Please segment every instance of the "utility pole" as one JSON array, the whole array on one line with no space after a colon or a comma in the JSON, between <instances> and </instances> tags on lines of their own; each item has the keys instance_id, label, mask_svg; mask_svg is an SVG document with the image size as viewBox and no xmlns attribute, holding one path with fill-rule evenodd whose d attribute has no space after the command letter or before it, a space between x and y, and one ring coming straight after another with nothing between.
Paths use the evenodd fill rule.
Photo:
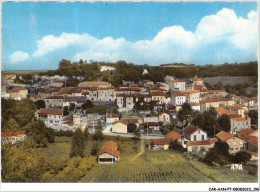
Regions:
<instances>
[{"instance_id":1,"label":"utility pole","mask_svg":"<svg viewBox=\"0 0 260 192\"><path fill-rule=\"evenodd\" d=\"M93 136L94 134L94 117L92 121L93 123Z\"/></svg>"}]
</instances>

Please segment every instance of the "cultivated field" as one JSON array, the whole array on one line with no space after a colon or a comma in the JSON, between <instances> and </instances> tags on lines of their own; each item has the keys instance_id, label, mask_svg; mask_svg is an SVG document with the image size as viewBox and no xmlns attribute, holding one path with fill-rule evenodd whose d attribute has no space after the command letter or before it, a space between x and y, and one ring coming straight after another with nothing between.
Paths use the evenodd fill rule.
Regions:
<instances>
[{"instance_id":1,"label":"cultivated field","mask_svg":"<svg viewBox=\"0 0 260 192\"><path fill-rule=\"evenodd\" d=\"M230 166L222 167L216 167L210 166L200 161L194 156L190 156L184 153L180 153L175 151L159 151L153 152L147 151L142 154L141 147L141 141L127 138L113 137L108 136L103 141L95 141L90 138L88 140L85 152L86 158L83 158L81 164L88 159L92 160L91 152L94 146L98 147L97 155L101 150L106 141L112 140L118 143L121 154L120 161L112 165L95 163L89 168L81 173L78 167L74 167L70 164L80 160L70 160L69 156L71 147L71 137L56 137L54 143L48 145L48 148L40 149L48 157L52 157L60 159L65 159L67 163L59 166L64 167L55 174L51 174L52 171L45 173L41 182L81 182L86 183L90 182L99 183L103 183L117 182L124 183L128 182L145 183L149 183L153 182L162 183L166 182L171 183L193 183L200 182L204 183L215 182L257 182L257 165L250 165L244 166L244 171L231 171ZM73 171L74 177L69 176Z\"/></svg>"},{"instance_id":2,"label":"cultivated field","mask_svg":"<svg viewBox=\"0 0 260 192\"><path fill-rule=\"evenodd\" d=\"M221 76L217 77L206 77L201 79L205 80L203 81L212 85L214 85L220 82L224 85L229 84L231 85L242 84L251 80L252 77L250 76L240 76L234 77L224 76Z\"/></svg>"},{"instance_id":3,"label":"cultivated field","mask_svg":"<svg viewBox=\"0 0 260 192\"><path fill-rule=\"evenodd\" d=\"M157 182L161 183L166 182L172 182L191 183L200 182L204 183L211 182L257 182L257 177L248 174L247 171L237 172L232 172L229 167L218 167L216 168L208 166L201 162L187 158L185 154L177 153L179 152L163 151L156 152L146 152L134 161L132 156L127 157L122 155L119 163L111 165L96 164L79 182L135 182L140 183L153 182Z\"/></svg>"}]
</instances>

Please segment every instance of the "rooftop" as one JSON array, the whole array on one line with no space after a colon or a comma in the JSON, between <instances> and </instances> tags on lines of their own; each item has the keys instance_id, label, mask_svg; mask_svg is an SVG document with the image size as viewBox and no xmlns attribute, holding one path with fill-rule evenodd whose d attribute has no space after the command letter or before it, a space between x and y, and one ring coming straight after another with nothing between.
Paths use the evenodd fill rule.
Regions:
<instances>
[{"instance_id":1,"label":"rooftop","mask_svg":"<svg viewBox=\"0 0 260 192\"><path fill-rule=\"evenodd\" d=\"M199 128L193 125L191 125L187 126L184 130L184 133L191 135L198 131L199 130L201 130Z\"/></svg>"},{"instance_id":2,"label":"rooftop","mask_svg":"<svg viewBox=\"0 0 260 192\"><path fill-rule=\"evenodd\" d=\"M192 141L188 142L188 146L192 146L203 145L213 145L219 140L215 139L212 139L208 140L196 141Z\"/></svg>"},{"instance_id":3,"label":"rooftop","mask_svg":"<svg viewBox=\"0 0 260 192\"><path fill-rule=\"evenodd\" d=\"M43 108L39 110L38 113L39 114L54 115L63 115L63 110L59 109L47 109Z\"/></svg>"}]
</instances>

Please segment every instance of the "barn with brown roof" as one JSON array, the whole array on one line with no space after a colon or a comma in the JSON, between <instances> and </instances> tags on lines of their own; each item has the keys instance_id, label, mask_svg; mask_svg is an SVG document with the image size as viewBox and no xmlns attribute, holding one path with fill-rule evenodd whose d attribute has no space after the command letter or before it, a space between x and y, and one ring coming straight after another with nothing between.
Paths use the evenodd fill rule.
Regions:
<instances>
[{"instance_id":1,"label":"barn with brown roof","mask_svg":"<svg viewBox=\"0 0 260 192\"><path fill-rule=\"evenodd\" d=\"M98 162L101 163L111 163L118 162L120 158L120 151L118 151L118 147L119 147L117 143L113 141L108 141L104 146L101 153L98 156Z\"/></svg>"}]
</instances>

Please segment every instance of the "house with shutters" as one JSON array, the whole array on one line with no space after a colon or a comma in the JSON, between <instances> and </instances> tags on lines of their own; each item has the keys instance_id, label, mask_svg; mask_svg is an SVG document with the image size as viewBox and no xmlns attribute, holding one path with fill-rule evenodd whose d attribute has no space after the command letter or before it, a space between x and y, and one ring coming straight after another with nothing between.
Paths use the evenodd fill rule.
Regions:
<instances>
[{"instance_id":1,"label":"house with shutters","mask_svg":"<svg viewBox=\"0 0 260 192\"><path fill-rule=\"evenodd\" d=\"M181 108L182 104L186 102L186 95L180 91L174 91L172 92L171 93L171 103L176 106L176 110L179 110Z\"/></svg>"},{"instance_id":2,"label":"house with shutters","mask_svg":"<svg viewBox=\"0 0 260 192\"><path fill-rule=\"evenodd\" d=\"M203 112L207 110L211 107L218 108L220 104L219 101L219 99L215 98L206 98L200 101L200 106L201 112Z\"/></svg>"},{"instance_id":3,"label":"house with shutters","mask_svg":"<svg viewBox=\"0 0 260 192\"><path fill-rule=\"evenodd\" d=\"M57 126L61 126L62 125L63 115L63 110L61 109L47 109L43 108L39 110L38 110L36 118L44 122L46 126L53 125Z\"/></svg>"},{"instance_id":4,"label":"house with shutters","mask_svg":"<svg viewBox=\"0 0 260 192\"><path fill-rule=\"evenodd\" d=\"M176 132L177 131L173 131L171 132L166 135L166 139L171 139L173 142L176 141L180 144L181 144L183 148L187 148L187 143L190 141L182 135Z\"/></svg>"},{"instance_id":5,"label":"house with shutters","mask_svg":"<svg viewBox=\"0 0 260 192\"><path fill-rule=\"evenodd\" d=\"M197 141L192 141L188 142L187 147L187 153L190 154L205 155L208 151L214 147L216 142L218 142L218 139L214 138L216 139L212 139Z\"/></svg>"},{"instance_id":6,"label":"house with shutters","mask_svg":"<svg viewBox=\"0 0 260 192\"><path fill-rule=\"evenodd\" d=\"M191 125L187 126L184 130L183 135L184 133L184 137L185 137L190 141L195 141L208 140L207 133L201 129L193 125Z\"/></svg>"},{"instance_id":7,"label":"house with shutters","mask_svg":"<svg viewBox=\"0 0 260 192\"><path fill-rule=\"evenodd\" d=\"M9 144L16 144L18 142L23 141L26 137L26 136L25 132L21 131L11 131L7 132L1 132L1 143L2 145Z\"/></svg>"},{"instance_id":8,"label":"house with shutters","mask_svg":"<svg viewBox=\"0 0 260 192\"><path fill-rule=\"evenodd\" d=\"M245 112L248 111L247 107L244 105L235 105L231 106L228 106L227 108L232 111L243 117L245 117Z\"/></svg>"},{"instance_id":9,"label":"house with shutters","mask_svg":"<svg viewBox=\"0 0 260 192\"><path fill-rule=\"evenodd\" d=\"M247 143L236 135L223 131L222 131L220 132L215 136L219 139L219 141L227 143L229 146L229 152L231 153L235 153L237 152L245 149L245 143Z\"/></svg>"},{"instance_id":10,"label":"house with shutters","mask_svg":"<svg viewBox=\"0 0 260 192\"><path fill-rule=\"evenodd\" d=\"M245 129L238 132L237 136L241 139L242 139L246 142L245 147L246 150L251 151L255 153L258 153L258 131L257 131L250 129Z\"/></svg>"},{"instance_id":11,"label":"house with shutters","mask_svg":"<svg viewBox=\"0 0 260 192\"><path fill-rule=\"evenodd\" d=\"M106 124L111 124L115 122L119 121L119 116L117 114L111 113L109 114L107 114L106 119Z\"/></svg>"},{"instance_id":12,"label":"house with shutters","mask_svg":"<svg viewBox=\"0 0 260 192\"><path fill-rule=\"evenodd\" d=\"M65 97L63 96L52 96L48 97L44 99L45 103L45 107L48 109L62 109L63 107L63 103L65 99Z\"/></svg>"},{"instance_id":13,"label":"house with shutters","mask_svg":"<svg viewBox=\"0 0 260 192\"><path fill-rule=\"evenodd\" d=\"M81 108L82 105L87 101L87 97L85 96L66 96L63 101L63 107L68 106L68 108L71 104L75 104L76 109L77 108Z\"/></svg>"},{"instance_id":14,"label":"house with shutters","mask_svg":"<svg viewBox=\"0 0 260 192\"><path fill-rule=\"evenodd\" d=\"M158 121L163 123L165 126L165 124L169 124L171 122L170 115L167 113L162 112L158 114Z\"/></svg>"},{"instance_id":15,"label":"house with shutters","mask_svg":"<svg viewBox=\"0 0 260 192\"><path fill-rule=\"evenodd\" d=\"M108 141L104 146L100 154L99 153L97 160L98 158L98 163L114 163L119 161L120 157L120 151L118 151L119 146L116 142L112 141Z\"/></svg>"},{"instance_id":16,"label":"house with shutters","mask_svg":"<svg viewBox=\"0 0 260 192\"><path fill-rule=\"evenodd\" d=\"M124 94L120 94L116 96L116 101L118 108L119 112L126 112L132 110L134 106L133 96L131 95Z\"/></svg>"},{"instance_id":17,"label":"house with shutters","mask_svg":"<svg viewBox=\"0 0 260 192\"><path fill-rule=\"evenodd\" d=\"M235 112L222 107L219 107L216 109L218 116L225 114L229 116L230 118L230 133L235 134L240 131L244 129L251 128L251 118L249 116L245 117L245 118L239 115Z\"/></svg>"}]
</instances>

